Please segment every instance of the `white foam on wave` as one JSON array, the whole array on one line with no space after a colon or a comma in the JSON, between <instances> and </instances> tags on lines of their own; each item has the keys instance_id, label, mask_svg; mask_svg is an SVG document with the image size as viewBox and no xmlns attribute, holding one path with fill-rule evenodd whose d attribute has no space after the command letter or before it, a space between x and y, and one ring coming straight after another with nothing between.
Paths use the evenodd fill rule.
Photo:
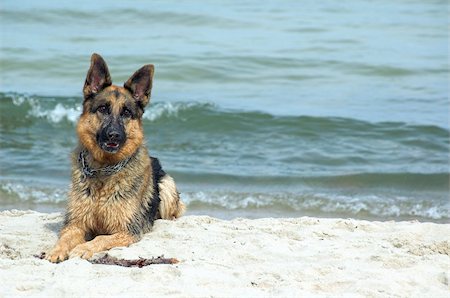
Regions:
<instances>
[{"instance_id":1,"label":"white foam on wave","mask_svg":"<svg viewBox=\"0 0 450 298\"><path fill-rule=\"evenodd\" d=\"M67 190L51 188L39 188L18 183L7 182L0 185L1 190L5 192L10 196L15 197L24 202L29 201L36 203L56 203L63 202L66 198Z\"/></svg>"},{"instance_id":2,"label":"white foam on wave","mask_svg":"<svg viewBox=\"0 0 450 298\"><path fill-rule=\"evenodd\" d=\"M41 118L45 118L51 123L59 123L63 121L67 121L73 124L77 122L81 112L81 105L73 107L68 104L56 103L58 104L54 105L53 99L39 99L32 96L24 95L17 95L13 94L11 96L13 104L17 106L21 106L25 104L28 104L30 108L27 113L27 117Z\"/></svg>"},{"instance_id":3,"label":"white foam on wave","mask_svg":"<svg viewBox=\"0 0 450 298\"><path fill-rule=\"evenodd\" d=\"M58 103L54 106L54 101L51 99L42 100L29 95L19 95L13 94L11 96L13 104L17 106L28 104L30 108L27 114L28 117L43 118L47 119L51 123L59 123L63 121L67 121L73 124L77 122L82 111L82 104L68 104ZM197 108L209 108L214 105L210 103L190 102L158 102L158 103L150 105L146 110L143 116L144 121L148 121L153 122L164 117L178 117L181 112Z\"/></svg>"},{"instance_id":4,"label":"white foam on wave","mask_svg":"<svg viewBox=\"0 0 450 298\"><path fill-rule=\"evenodd\" d=\"M306 213L311 211L332 214L347 214L350 216L354 216L366 214L377 217L419 217L437 220L441 219L448 218L450 210L450 204L430 204L430 201L420 201L403 197L381 197L376 195L358 196L355 197L342 195L318 194L295 194L287 193L273 194L251 193L232 193L210 192L194 192L192 193L183 193L182 198L187 204L202 205L222 208L228 210L239 210L265 208L282 207L295 211Z\"/></svg>"},{"instance_id":5,"label":"white foam on wave","mask_svg":"<svg viewBox=\"0 0 450 298\"><path fill-rule=\"evenodd\" d=\"M411 199L407 200L403 197L380 197L375 195L356 197L352 197L340 195L335 196L324 194L303 194L281 193L276 194L256 193L222 192L198 191L200 192L186 192L181 194L182 200L192 209L200 208L205 209L220 209L234 211L250 211L258 209L270 209L275 208L288 210L305 214L319 212L330 214L346 214L350 217L369 215L380 218L417 217L439 220L449 218L450 204L446 203L430 203L430 201L423 201ZM67 188L45 187L39 187L13 182L0 183L0 190L9 197L21 201L30 201L36 203L60 203L66 199Z\"/></svg>"},{"instance_id":6,"label":"white foam on wave","mask_svg":"<svg viewBox=\"0 0 450 298\"><path fill-rule=\"evenodd\" d=\"M27 96L23 95L10 95L12 99L14 105L18 106L22 105L25 101L27 101L31 100L31 98Z\"/></svg>"},{"instance_id":7,"label":"white foam on wave","mask_svg":"<svg viewBox=\"0 0 450 298\"><path fill-rule=\"evenodd\" d=\"M191 102L159 102L154 104L147 108L143 116L143 119L153 122L163 117L173 117L177 118L181 112L186 111L197 108L210 108L215 106L211 103Z\"/></svg>"},{"instance_id":8,"label":"white foam on wave","mask_svg":"<svg viewBox=\"0 0 450 298\"><path fill-rule=\"evenodd\" d=\"M169 117L169 116L173 116L177 117L179 112L182 108L181 104L176 104L169 102L165 102L148 107L143 116L143 120L144 119L152 122L157 120L164 116Z\"/></svg>"},{"instance_id":9,"label":"white foam on wave","mask_svg":"<svg viewBox=\"0 0 450 298\"><path fill-rule=\"evenodd\" d=\"M35 105L32 105L32 109L29 111L29 115L36 117L42 118L46 118L49 122L54 123L59 123L64 120L66 120L73 124L77 122L79 117L81 113L81 106L74 108L65 106L59 103L52 109L48 110L43 109L39 104Z\"/></svg>"},{"instance_id":10,"label":"white foam on wave","mask_svg":"<svg viewBox=\"0 0 450 298\"><path fill-rule=\"evenodd\" d=\"M181 195L183 200L188 204L194 203L198 203L221 207L225 209L234 210L250 208L261 208L273 204L273 200L270 196L266 196L259 194L247 194L225 193L212 193L199 191L194 193L182 193Z\"/></svg>"}]
</instances>

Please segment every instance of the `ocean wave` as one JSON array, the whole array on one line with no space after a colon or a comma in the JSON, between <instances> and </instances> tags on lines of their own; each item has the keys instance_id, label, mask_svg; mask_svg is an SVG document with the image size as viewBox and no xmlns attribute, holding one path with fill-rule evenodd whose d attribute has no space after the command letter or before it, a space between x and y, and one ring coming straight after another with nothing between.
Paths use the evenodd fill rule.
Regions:
<instances>
[{"instance_id":1,"label":"ocean wave","mask_svg":"<svg viewBox=\"0 0 450 298\"><path fill-rule=\"evenodd\" d=\"M9 101L12 105L4 107L6 111L15 108L21 108L20 113L27 118L46 119L50 124L57 124L63 122L67 122L73 125L77 122L82 111L81 99L71 97L65 98L43 97L30 95L11 93L4 94L0 93L0 100ZM160 102L151 105L146 110L143 116L144 121L154 122L161 118L178 118L180 113L198 110L211 109L215 107L212 103L192 102Z\"/></svg>"},{"instance_id":2,"label":"ocean wave","mask_svg":"<svg viewBox=\"0 0 450 298\"><path fill-rule=\"evenodd\" d=\"M81 113L81 107L74 108L65 106L60 103L56 104L56 105L53 109L47 110L43 109L38 103L34 102L31 109L28 113L29 116L40 118L45 118L51 123L59 123L64 120L68 121L71 123L76 123L78 120Z\"/></svg>"},{"instance_id":3,"label":"ocean wave","mask_svg":"<svg viewBox=\"0 0 450 298\"><path fill-rule=\"evenodd\" d=\"M15 119L8 119L11 123L18 118L35 119L45 119L48 123L55 124L63 122L76 123L81 113L81 104L77 105L73 103L77 100L73 98L64 98L42 97L24 94L8 93L4 94L0 93L0 100L6 102L5 109L15 115Z\"/></svg>"},{"instance_id":4,"label":"ocean wave","mask_svg":"<svg viewBox=\"0 0 450 298\"><path fill-rule=\"evenodd\" d=\"M156 121L162 118L179 118L181 113L198 110L212 109L216 106L211 103L191 102L164 102L160 103L153 104L147 108L143 115L143 119L152 122Z\"/></svg>"},{"instance_id":5,"label":"ocean wave","mask_svg":"<svg viewBox=\"0 0 450 298\"><path fill-rule=\"evenodd\" d=\"M294 116L281 116L259 111L250 111L225 109L209 101L169 101L159 102L154 100L146 109L143 117L144 121L153 122L163 119L170 121L176 120L182 121L187 125L191 124L187 120L197 119L191 123L196 125L208 123L220 128L241 126L243 130L249 127L265 129L266 127L288 133L292 133L296 136L309 136L328 132L341 134L347 132L357 136L379 137L381 136L401 138L405 136L410 137L420 134L429 134L441 137L448 138L450 132L447 127L442 127L431 125L408 124L401 122L382 122L374 123L350 118L334 117L317 117L304 115ZM44 119L51 123L60 123L64 121L75 124L82 110L82 99L77 97L51 97L13 93L6 93L0 92L0 101L3 111L14 111L16 118ZM3 113L6 118L9 113ZM12 121L15 119L7 119Z\"/></svg>"},{"instance_id":6,"label":"ocean wave","mask_svg":"<svg viewBox=\"0 0 450 298\"><path fill-rule=\"evenodd\" d=\"M206 177L200 177L209 182L215 174L232 175L231 180L226 177L217 177L226 181L248 177L260 186L257 176L263 173L271 173L261 178L269 185L275 183L270 176L279 177L295 186L298 182L303 185L334 186L344 189L379 188L396 188L409 191L424 189L429 190L448 191L448 163L449 129L431 125L417 125L399 122L385 122L373 123L349 118L300 116L277 116L257 111L235 110L226 109L207 102L185 101L180 102L156 101L145 111L143 124L153 154L170 161L174 166L173 170L180 172L189 181L195 180L197 174L205 173ZM1 117L0 126L3 130L4 143L12 159L25 160L18 150L35 146L33 150L40 148L33 137L19 138L25 131L41 140L51 136L53 142L60 147L72 147L76 137L73 128L81 111L81 99L73 97L47 97L0 93Z\"/></svg>"},{"instance_id":7,"label":"ocean wave","mask_svg":"<svg viewBox=\"0 0 450 298\"><path fill-rule=\"evenodd\" d=\"M193 213L200 210L218 210L251 214L253 212L265 211L266 216L280 211L289 214L320 216L389 219L402 219L413 218L427 220L449 220L450 204L446 199L439 202L435 200L420 199L412 197L368 194L364 195L342 195L328 193L300 192L296 193L288 192L246 192L224 191L196 191L194 192L181 192L181 198L188 205L188 209ZM67 187L55 188L5 181L0 183L0 193L3 203L16 204L27 202L31 203L58 204L64 203L67 199Z\"/></svg>"},{"instance_id":8,"label":"ocean wave","mask_svg":"<svg viewBox=\"0 0 450 298\"><path fill-rule=\"evenodd\" d=\"M66 199L67 189L60 189L51 187L39 186L32 185L23 183L11 182L0 182L0 196L2 199L3 203L10 202L8 203L21 202L46 203L51 203L55 204L64 202Z\"/></svg>"},{"instance_id":9,"label":"ocean wave","mask_svg":"<svg viewBox=\"0 0 450 298\"><path fill-rule=\"evenodd\" d=\"M439 203L398 196L358 195L360 196L337 195L318 193L317 194L311 193L297 194L289 193L253 193L221 192L191 192L182 194L182 199L187 202L190 208L199 209L218 209L234 211L246 211L249 213L263 209L277 211L281 210L292 214L299 213L305 215L311 215L351 217L386 219L392 219L399 218L401 219L412 218L428 220L444 220L449 219L450 205L448 202Z\"/></svg>"}]
</instances>

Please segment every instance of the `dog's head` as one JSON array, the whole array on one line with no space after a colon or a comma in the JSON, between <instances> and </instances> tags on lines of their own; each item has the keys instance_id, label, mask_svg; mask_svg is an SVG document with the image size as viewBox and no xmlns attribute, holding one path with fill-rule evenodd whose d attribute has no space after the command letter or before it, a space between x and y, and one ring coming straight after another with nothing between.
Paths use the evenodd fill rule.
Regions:
<instances>
[{"instance_id":1,"label":"dog's head","mask_svg":"<svg viewBox=\"0 0 450 298\"><path fill-rule=\"evenodd\" d=\"M134 153L143 142L142 116L145 108L149 101L154 70L154 65L146 65L138 70L125 82L123 87L113 85L106 63L100 55L94 53L91 58L91 65L88 72L83 90L84 99L83 106L83 112L77 126L77 130L80 140L98 162L105 163L115 163L126 158Z\"/></svg>"}]
</instances>

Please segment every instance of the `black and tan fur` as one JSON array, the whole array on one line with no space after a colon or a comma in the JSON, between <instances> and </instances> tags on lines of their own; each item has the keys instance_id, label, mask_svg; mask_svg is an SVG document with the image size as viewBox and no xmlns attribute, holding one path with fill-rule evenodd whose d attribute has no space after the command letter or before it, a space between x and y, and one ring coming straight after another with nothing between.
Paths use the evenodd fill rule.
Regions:
<instances>
[{"instance_id":1,"label":"black and tan fur","mask_svg":"<svg viewBox=\"0 0 450 298\"><path fill-rule=\"evenodd\" d=\"M72 156L72 180L64 224L58 241L54 247L47 255L47 259L52 262L59 262L71 257L89 258L95 253L119 246L127 246L139 240L142 235L150 230L155 219L173 219L182 215L186 206L181 202L173 179L163 171L158 160L149 156L145 145L142 124L142 117L145 107L149 101L154 69L153 65L145 65L133 74L123 87L113 85L106 63L99 55L93 53L83 92L84 96L83 111L77 126L79 144ZM94 169L116 164L128 158L128 163L119 171L110 175L96 175L92 177L86 177L79 160L80 152L87 152L85 162L89 167Z\"/></svg>"}]
</instances>

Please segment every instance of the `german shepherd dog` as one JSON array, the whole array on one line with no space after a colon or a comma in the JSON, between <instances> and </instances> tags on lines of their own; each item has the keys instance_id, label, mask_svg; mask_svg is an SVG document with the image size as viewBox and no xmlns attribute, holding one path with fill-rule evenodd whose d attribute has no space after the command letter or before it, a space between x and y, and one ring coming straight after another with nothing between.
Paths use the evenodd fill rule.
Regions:
<instances>
[{"instance_id":1,"label":"german shepherd dog","mask_svg":"<svg viewBox=\"0 0 450 298\"><path fill-rule=\"evenodd\" d=\"M163 171L158 159L149 156L144 141L142 118L145 106L149 103L154 71L154 65L145 65L134 73L125 83L123 87L113 86L107 65L101 56L94 53L91 58L91 63L83 90L83 110L77 125L79 144L72 154L72 180L69 193L67 210L59 239L54 247L45 257L52 262L60 262L72 257L91 258L95 253L119 246L127 246L139 240L143 234L151 230L154 220L159 219L173 219L182 215L186 207L180 199L173 179Z\"/></svg>"}]
</instances>

